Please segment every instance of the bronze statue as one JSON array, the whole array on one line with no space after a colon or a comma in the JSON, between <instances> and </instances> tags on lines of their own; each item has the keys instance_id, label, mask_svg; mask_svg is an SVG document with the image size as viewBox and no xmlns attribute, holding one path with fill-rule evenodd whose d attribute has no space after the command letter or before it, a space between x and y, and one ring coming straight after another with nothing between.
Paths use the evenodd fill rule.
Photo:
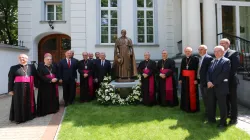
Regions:
<instances>
[{"instance_id":1,"label":"bronze statue","mask_svg":"<svg viewBox=\"0 0 250 140\"><path fill-rule=\"evenodd\" d=\"M121 32L122 36L116 40L114 52L114 62L113 66L115 69L116 81L119 82L129 82L134 81L133 78L137 76L137 70L135 58L133 46L132 41L130 38L126 37L126 30L122 30Z\"/></svg>"}]
</instances>

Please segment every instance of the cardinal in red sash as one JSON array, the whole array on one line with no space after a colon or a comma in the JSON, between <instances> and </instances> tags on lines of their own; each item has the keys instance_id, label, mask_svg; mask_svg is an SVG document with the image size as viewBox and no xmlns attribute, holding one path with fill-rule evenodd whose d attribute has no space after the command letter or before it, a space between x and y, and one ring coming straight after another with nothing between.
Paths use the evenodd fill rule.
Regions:
<instances>
[{"instance_id":1,"label":"cardinal in red sash","mask_svg":"<svg viewBox=\"0 0 250 140\"><path fill-rule=\"evenodd\" d=\"M172 106L177 106L179 103L177 95L176 83L175 76L175 61L169 58L168 57L168 52L165 50L163 50L162 53L162 59L158 61L157 65L157 69L159 74L158 76L159 82L159 96L158 100L161 106L169 106L174 107Z\"/></svg>"},{"instance_id":2,"label":"cardinal in red sash","mask_svg":"<svg viewBox=\"0 0 250 140\"><path fill-rule=\"evenodd\" d=\"M192 48L190 47L186 47L184 51L185 51L185 57L182 59L181 64L179 79L179 83L181 84L181 104L180 108L185 111L188 112L196 112L200 110L199 101L198 87L197 78L197 73L199 62L199 58L192 56Z\"/></svg>"},{"instance_id":3,"label":"cardinal in red sash","mask_svg":"<svg viewBox=\"0 0 250 140\"><path fill-rule=\"evenodd\" d=\"M144 54L144 58L145 60L140 62L139 66L138 67L138 71L142 76L141 75L141 80L142 84L141 87L143 98L143 103L146 105L150 106L156 103L155 96L156 98L155 91L155 80L154 76L156 71L156 65L155 61L151 60L150 58L150 54L149 52L145 52Z\"/></svg>"},{"instance_id":4,"label":"cardinal in red sash","mask_svg":"<svg viewBox=\"0 0 250 140\"><path fill-rule=\"evenodd\" d=\"M83 60L79 61L78 66L78 71L80 75L80 101L83 102L88 102L92 100L93 100L94 96L94 85L95 73L94 69L95 69L94 63L93 61L88 59L88 54L87 52L83 52L82 54L83 56Z\"/></svg>"}]
</instances>

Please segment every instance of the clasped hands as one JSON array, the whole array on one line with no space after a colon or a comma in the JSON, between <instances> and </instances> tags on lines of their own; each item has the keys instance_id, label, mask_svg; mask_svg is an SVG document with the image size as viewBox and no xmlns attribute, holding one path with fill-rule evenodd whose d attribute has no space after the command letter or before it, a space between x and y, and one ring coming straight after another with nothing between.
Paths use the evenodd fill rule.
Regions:
<instances>
[{"instance_id":1,"label":"clasped hands","mask_svg":"<svg viewBox=\"0 0 250 140\"><path fill-rule=\"evenodd\" d=\"M54 78L50 81L53 83L57 82L59 80L56 78Z\"/></svg>"},{"instance_id":2,"label":"clasped hands","mask_svg":"<svg viewBox=\"0 0 250 140\"><path fill-rule=\"evenodd\" d=\"M158 75L163 79L167 78L166 77L166 75L161 73Z\"/></svg>"},{"instance_id":3,"label":"clasped hands","mask_svg":"<svg viewBox=\"0 0 250 140\"><path fill-rule=\"evenodd\" d=\"M144 73L142 74L144 78L147 78L148 76L149 75Z\"/></svg>"},{"instance_id":4,"label":"clasped hands","mask_svg":"<svg viewBox=\"0 0 250 140\"><path fill-rule=\"evenodd\" d=\"M86 74L83 74L84 78L88 77L88 74L84 73Z\"/></svg>"}]
</instances>

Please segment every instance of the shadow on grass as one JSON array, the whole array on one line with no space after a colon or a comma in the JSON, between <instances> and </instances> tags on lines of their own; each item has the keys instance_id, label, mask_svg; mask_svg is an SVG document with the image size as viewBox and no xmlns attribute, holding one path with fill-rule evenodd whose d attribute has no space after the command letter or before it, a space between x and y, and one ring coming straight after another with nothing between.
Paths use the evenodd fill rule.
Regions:
<instances>
[{"instance_id":1,"label":"shadow on grass","mask_svg":"<svg viewBox=\"0 0 250 140\"><path fill-rule=\"evenodd\" d=\"M122 106L111 106L113 105L107 106L101 105L94 101L89 103L77 103L68 107L66 113L63 123L69 123L73 125L72 127L83 128L92 127L97 128L103 126L111 128L116 128L132 124L135 125L139 125L143 123L153 122L162 123L160 127L164 126L164 132L168 133L169 129L172 132L179 129L181 130L176 133L177 135L181 135L180 132L183 131L187 131L187 135L180 138L183 139L189 140L194 139L210 139L218 137L222 132L226 131L226 129L219 129L215 126L218 124L207 124L203 122L204 118L204 114L200 112L198 113L187 113L180 110L178 106L173 108L156 106L151 107L147 107L142 105ZM200 108L203 109L203 107Z\"/></svg>"}]
</instances>

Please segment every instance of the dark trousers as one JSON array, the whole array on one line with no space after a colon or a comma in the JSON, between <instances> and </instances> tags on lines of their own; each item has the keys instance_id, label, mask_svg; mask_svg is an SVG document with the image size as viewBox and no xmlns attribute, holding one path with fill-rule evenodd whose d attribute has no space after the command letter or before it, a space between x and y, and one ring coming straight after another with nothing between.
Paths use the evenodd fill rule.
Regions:
<instances>
[{"instance_id":1,"label":"dark trousers","mask_svg":"<svg viewBox=\"0 0 250 140\"><path fill-rule=\"evenodd\" d=\"M204 113L205 111L205 117L207 117L208 111L207 110L208 102L208 98L207 87L206 87L203 85L198 86L200 87L200 90L202 97L204 105L204 110L205 108Z\"/></svg>"},{"instance_id":2,"label":"dark trousers","mask_svg":"<svg viewBox=\"0 0 250 140\"><path fill-rule=\"evenodd\" d=\"M72 81L63 81L62 87L63 85L63 97L65 104L68 103L73 103L75 99L76 93L76 84L74 80L70 80Z\"/></svg>"},{"instance_id":3,"label":"dark trousers","mask_svg":"<svg viewBox=\"0 0 250 140\"><path fill-rule=\"evenodd\" d=\"M208 99L208 121L215 121L216 113L216 102L217 100L220 112L220 124L226 124L227 112L227 103L226 105L227 94L217 93L216 92L214 88L209 88L208 91L208 97L207 95Z\"/></svg>"},{"instance_id":4,"label":"dark trousers","mask_svg":"<svg viewBox=\"0 0 250 140\"><path fill-rule=\"evenodd\" d=\"M227 101L228 113L232 115L230 117L231 119L232 120L236 120L238 115L237 100L237 86L233 85L230 85L229 88L229 93L227 97Z\"/></svg>"}]
</instances>

